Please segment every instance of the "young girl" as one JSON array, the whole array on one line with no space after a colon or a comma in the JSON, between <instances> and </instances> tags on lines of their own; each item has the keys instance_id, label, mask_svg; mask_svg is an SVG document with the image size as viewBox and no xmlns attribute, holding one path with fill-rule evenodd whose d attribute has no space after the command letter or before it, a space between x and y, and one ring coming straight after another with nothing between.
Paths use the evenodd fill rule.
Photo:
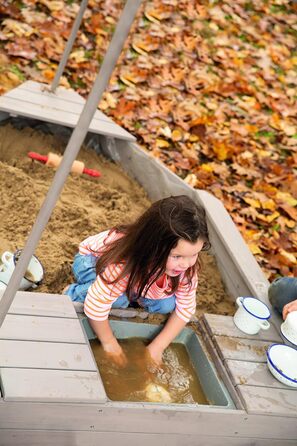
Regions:
<instances>
[{"instance_id":1,"label":"young girl","mask_svg":"<svg viewBox=\"0 0 297 446\"><path fill-rule=\"evenodd\" d=\"M164 349L169 345L185 326L195 312L196 306L197 271L199 267L199 252L209 248L208 232L204 210L188 197L183 195L169 197L156 202L132 224L118 226L112 229L87 238L79 246L79 252L75 257L73 269L77 283L70 285L66 292L74 301L85 301L84 310L89 322L100 341L106 353L110 354L117 363L125 364L125 359L122 349L112 331L108 321L110 308L125 308L131 303L136 302L149 313L172 313L163 329L147 347L151 359L157 364L161 362Z\"/></svg>"}]
</instances>

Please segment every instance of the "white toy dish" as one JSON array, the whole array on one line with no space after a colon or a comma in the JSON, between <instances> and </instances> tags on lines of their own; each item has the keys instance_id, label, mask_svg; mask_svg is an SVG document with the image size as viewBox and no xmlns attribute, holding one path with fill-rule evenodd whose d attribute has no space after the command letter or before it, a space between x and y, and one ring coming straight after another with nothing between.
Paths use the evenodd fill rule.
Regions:
<instances>
[{"instance_id":1,"label":"white toy dish","mask_svg":"<svg viewBox=\"0 0 297 446\"><path fill-rule=\"evenodd\" d=\"M297 387L297 350L287 345L283 344L272 344L268 349L266 353L267 355L267 364L270 371L277 380L286 385L292 387Z\"/></svg>"},{"instance_id":2,"label":"white toy dish","mask_svg":"<svg viewBox=\"0 0 297 446\"><path fill-rule=\"evenodd\" d=\"M285 341L288 341L292 346L297 347L297 311L294 311L290 313L289 312L285 320L281 325L280 330L281 328L281 333Z\"/></svg>"},{"instance_id":3,"label":"white toy dish","mask_svg":"<svg viewBox=\"0 0 297 446\"><path fill-rule=\"evenodd\" d=\"M24 275L19 286L19 290L26 290L30 288L35 288L42 282L44 274L43 266L42 265L36 256L33 255L30 261L26 271ZM1 256L0 261L0 289L5 289L14 271L17 262L21 254L21 250L17 250L14 254L6 250Z\"/></svg>"}]
</instances>

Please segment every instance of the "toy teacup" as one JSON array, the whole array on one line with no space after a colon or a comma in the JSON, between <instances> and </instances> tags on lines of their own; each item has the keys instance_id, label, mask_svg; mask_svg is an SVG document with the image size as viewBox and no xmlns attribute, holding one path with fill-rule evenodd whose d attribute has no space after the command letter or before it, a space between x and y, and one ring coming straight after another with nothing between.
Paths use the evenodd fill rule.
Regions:
<instances>
[{"instance_id":1,"label":"toy teacup","mask_svg":"<svg viewBox=\"0 0 297 446\"><path fill-rule=\"evenodd\" d=\"M31 288L36 288L41 282L43 278L44 272L42 265L36 256L32 256L26 271L20 283L19 290L25 290ZM6 287L15 268L15 266L21 254L21 250L17 250L14 254L8 251L6 251L2 254L0 264L0 276L1 288Z\"/></svg>"},{"instance_id":2,"label":"toy teacup","mask_svg":"<svg viewBox=\"0 0 297 446\"><path fill-rule=\"evenodd\" d=\"M233 318L235 324L239 329L245 333L253 335L258 333L262 329L266 330L269 329L270 325L268 321L271 315L268 307L264 303L257 299L253 297L239 297L235 300L239 308L238 308Z\"/></svg>"}]
</instances>

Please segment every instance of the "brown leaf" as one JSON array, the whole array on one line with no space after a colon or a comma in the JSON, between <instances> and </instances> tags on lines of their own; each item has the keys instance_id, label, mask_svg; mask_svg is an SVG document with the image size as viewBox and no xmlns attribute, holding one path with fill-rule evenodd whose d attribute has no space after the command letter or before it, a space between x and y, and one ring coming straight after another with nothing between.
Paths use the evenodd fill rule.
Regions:
<instances>
[{"instance_id":1,"label":"brown leaf","mask_svg":"<svg viewBox=\"0 0 297 446\"><path fill-rule=\"evenodd\" d=\"M290 218L296 222L297 222L297 211L296 207L293 207L287 204L282 204L278 206L280 207L279 208L283 210Z\"/></svg>"},{"instance_id":2,"label":"brown leaf","mask_svg":"<svg viewBox=\"0 0 297 446\"><path fill-rule=\"evenodd\" d=\"M15 42L10 42L5 45L6 51L7 49L7 54L11 56L16 56L24 58L24 59L33 60L37 57L37 52L31 48L30 42L26 42L22 39L16 39Z\"/></svg>"}]
</instances>

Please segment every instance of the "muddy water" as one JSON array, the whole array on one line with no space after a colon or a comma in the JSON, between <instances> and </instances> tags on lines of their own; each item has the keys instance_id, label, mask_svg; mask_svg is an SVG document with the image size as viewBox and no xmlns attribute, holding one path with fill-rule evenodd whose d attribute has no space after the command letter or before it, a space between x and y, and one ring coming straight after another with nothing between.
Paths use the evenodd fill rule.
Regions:
<instances>
[{"instance_id":1,"label":"muddy water","mask_svg":"<svg viewBox=\"0 0 297 446\"><path fill-rule=\"evenodd\" d=\"M118 401L131 401L194 404L192 403L209 404L207 400L185 347L179 343L173 343L164 351L162 366L157 368L153 367L147 363L145 345L148 343L139 338L131 338L119 341L122 347L128 360L128 365L123 368L117 366L107 357L97 339L90 342L103 382L107 395L111 400Z\"/></svg>"}]
</instances>

